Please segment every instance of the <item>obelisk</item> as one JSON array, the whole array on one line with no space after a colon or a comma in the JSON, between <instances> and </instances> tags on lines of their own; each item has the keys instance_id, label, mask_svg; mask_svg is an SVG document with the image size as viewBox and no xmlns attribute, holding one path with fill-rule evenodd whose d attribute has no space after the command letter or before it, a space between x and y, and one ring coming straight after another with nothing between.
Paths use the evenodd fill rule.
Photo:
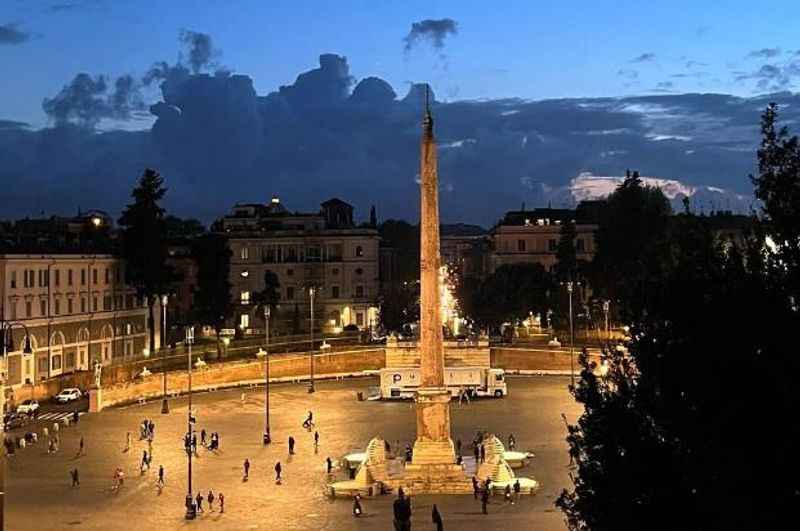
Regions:
<instances>
[{"instance_id":1,"label":"obelisk","mask_svg":"<svg viewBox=\"0 0 800 531\"><path fill-rule=\"evenodd\" d=\"M444 384L444 355L439 283L440 252L437 160L432 117L427 89L421 148L420 188L421 192L420 252L420 333L419 346L421 366L421 383L416 400L416 413L417 435L413 450L412 469L420 465L429 472L439 466L455 465L455 455L450 433L450 395Z\"/></svg>"}]
</instances>

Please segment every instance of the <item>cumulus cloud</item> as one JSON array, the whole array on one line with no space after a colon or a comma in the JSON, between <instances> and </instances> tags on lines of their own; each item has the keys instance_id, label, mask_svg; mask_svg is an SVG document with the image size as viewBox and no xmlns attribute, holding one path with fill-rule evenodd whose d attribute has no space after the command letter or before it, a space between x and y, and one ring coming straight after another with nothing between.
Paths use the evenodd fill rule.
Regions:
<instances>
[{"instance_id":1,"label":"cumulus cloud","mask_svg":"<svg viewBox=\"0 0 800 531\"><path fill-rule=\"evenodd\" d=\"M130 75L119 76L110 87L107 77L102 75L94 77L86 73L79 73L52 98L45 98L42 104L43 110L56 125L76 124L82 127L94 128L104 118L124 120L130 118L133 111L143 110L144 106L137 81Z\"/></svg>"},{"instance_id":2,"label":"cumulus cloud","mask_svg":"<svg viewBox=\"0 0 800 531\"><path fill-rule=\"evenodd\" d=\"M646 52L641 54L630 61L630 62L635 63L642 63L655 61L656 57L655 53L650 52Z\"/></svg>"},{"instance_id":3,"label":"cumulus cloud","mask_svg":"<svg viewBox=\"0 0 800 531\"><path fill-rule=\"evenodd\" d=\"M752 72L748 72L738 71L734 72L734 79L738 82L753 80L756 82L756 91L770 91L785 90L794 86L797 79L800 79L800 59L783 63L769 63L761 65L758 69Z\"/></svg>"},{"instance_id":4,"label":"cumulus cloud","mask_svg":"<svg viewBox=\"0 0 800 531\"><path fill-rule=\"evenodd\" d=\"M18 24L0 24L0 45L18 45L30 40L31 34L20 29Z\"/></svg>"},{"instance_id":5,"label":"cumulus cloud","mask_svg":"<svg viewBox=\"0 0 800 531\"><path fill-rule=\"evenodd\" d=\"M436 50L441 51L444 47L446 38L451 35L456 35L458 32L458 23L454 20L447 17L442 19L427 19L412 23L411 29L404 39L405 44L404 48L407 53L413 48L422 42L427 42Z\"/></svg>"},{"instance_id":6,"label":"cumulus cloud","mask_svg":"<svg viewBox=\"0 0 800 531\"><path fill-rule=\"evenodd\" d=\"M193 73L198 73L211 65L212 57L219 53L213 48L211 35L189 30L182 30L180 37L181 42L187 47L188 63Z\"/></svg>"},{"instance_id":7,"label":"cumulus cloud","mask_svg":"<svg viewBox=\"0 0 800 531\"><path fill-rule=\"evenodd\" d=\"M769 59L779 56L781 53L781 49L777 47L773 48L763 48L756 50L751 51L746 58Z\"/></svg>"}]
</instances>

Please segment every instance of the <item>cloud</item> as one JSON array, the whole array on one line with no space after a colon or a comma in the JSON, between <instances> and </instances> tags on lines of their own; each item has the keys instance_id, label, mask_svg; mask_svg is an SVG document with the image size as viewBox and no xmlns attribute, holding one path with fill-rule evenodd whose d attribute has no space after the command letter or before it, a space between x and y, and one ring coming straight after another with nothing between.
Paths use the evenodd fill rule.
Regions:
<instances>
[{"instance_id":1,"label":"cloud","mask_svg":"<svg viewBox=\"0 0 800 531\"><path fill-rule=\"evenodd\" d=\"M213 49L212 38L207 34L183 29L180 35L180 40L188 49L188 62L193 73L197 73L212 65L211 61L213 56L217 55L219 52Z\"/></svg>"},{"instance_id":2,"label":"cloud","mask_svg":"<svg viewBox=\"0 0 800 531\"><path fill-rule=\"evenodd\" d=\"M781 54L781 50L778 46L774 48L765 48L754 50L747 54L746 58L753 58L770 59L778 56Z\"/></svg>"},{"instance_id":3,"label":"cloud","mask_svg":"<svg viewBox=\"0 0 800 531\"><path fill-rule=\"evenodd\" d=\"M30 124L24 122L9 120L0 119L0 131L7 130L21 130L30 128Z\"/></svg>"},{"instance_id":4,"label":"cloud","mask_svg":"<svg viewBox=\"0 0 800 531\"><path fill-rule=\"evenodd\" d=\"M690 60L686 62L685 66L687 69L691 69L697 67L705 67L709 65L706 63L700 62L698 61Z\"/></svg>"},{"instance_id":5,"label":"cloud","mask_svg":"<svg viewBox=\"0 0 800 531\"><path fill-rule=\"evenodd\" d=\"M13 24L0 24L0 45L19 45L29 40L31 36L30 33L20 30L18 24Z\"/></svg>"},{"instance_id":6,"label":"cloud","mask_svg":"<svg viewBox=\"0 0 800 531\"><path fill-rule=\"evenodd\" d=\"M638 63L651 62L656 59L656 55L651 52L646 52L634 58L629 62L634 63Z\"/></svg>"},{"instance_id":7,"label":"cloud","mask_svg":"<svg viewBox=\"0 0 800 531\"><path fill-rule=\"evenodd\" d=\"M706 71L694 71L690 72L686 72L678 73L670 75L670 77L675 78L703 78L707 77L711 74Z\"/></svg>"},{"instance_id":8,"label":"cloud","mask_svg":"<svg viewBox=\"0 0 800 531\"><path fill-rule=\"evenodd\" d=\"M618 69L616 76L631 80L637 79L639 75L638 71L631 69Z\"/></svg>"},{"instance_id":9,"label":"cloud","mask_svg":"<svg viewBox=\"0 0 800 531\"><path fill-rule=\"evenodd\" d=\"M70 11L78 9L84 6L79 2L63 2L61 3L56 3L49 6L46 10L53 12L59 12Z\"/></svg>"},{"instance_id":10,"label":"cloud","mask_svg":"<svg viewBox=\"0 0 800 531\"><path fill-rule=\"evenodd\" d=\"M448 36L458 34L458 25L455 20L448 18L442 19L427 19L412 23L411 28L409 32L404 39L405 44L404 49L406 53L410 52L412 48L424 41L428 42L435 50L440 51L444 48L445 40Z\"/></svg>"},{"instance_id":11,"label":"cloud","mask_svg":"<svg viewBox=\"0 0 800 531\"><path fill-rule=\"evenodd\" d=\"M93 129L102 119L111 119L124 120L129 119L134 111L143 110L144 106L137 81L130 75L119 76L110 88L108 78L102 75L94 77L86 73L80 73L74 77L72 81L66 85L53 98L45 98L42 105L44 111L57 127L70 124Z\"/></svg>"},{"instance_id":12,"label":"cloud","mask_svg":"<svg viewBox=\"0 0 800 531\"><path fill-rule=\"evenodd\" d=\"M752 72L748 72L738 71L734 72L734 80L737 82L752 80L756 80L756 89L759 91L772 91L785 90L795 85L795 80L800 78L800 60L796 60L780 64L776 63L771 64L769 63L761 65L758 69Z\"/></svg>"}]
</instances>

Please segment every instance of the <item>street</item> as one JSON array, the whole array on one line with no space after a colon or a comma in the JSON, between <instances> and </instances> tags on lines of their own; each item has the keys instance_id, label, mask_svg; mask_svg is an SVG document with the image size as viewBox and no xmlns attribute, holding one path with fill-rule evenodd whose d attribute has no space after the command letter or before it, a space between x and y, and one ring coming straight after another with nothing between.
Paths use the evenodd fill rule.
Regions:
<instances>
[{"instance_id":1,"label":"street","mask_svg":"<svg viewBox=\"0 0 800 531\"><path fill-rule=\"evenodd\" d=\"M171 529L189 527L204 529L390 530L394 495L363 499L364 517L353 518L350 499L331 500L325 496L325 457L336 459L349 452L363 451L370 438L380 434L392 444L411 442L415 428L412 402L357 402L356 393L376 384L371 377L350 380L318 382L316 394L307 394L305 385L285 384L271 386L271 421L273 444L266 448L260 444L263 425L263 388L248 389L242 404L241 389L193 396L198 429L220 433L220 451L211 452L201 447L193 465L193 494L225 493L225 513L207 511L191 522L183 520L186 489L186 459L182 439L186 429L187 399L172 400L169 415L160 415L160 402L115 409L82 416L79 425L62 428L60 452L48 456L46 442L18 451L8 462L6 481L6 529L35 528L45 530ZM493 431L504 440L513 432L518 448L536 453L529 467L517 470L517 475L533 477L543 485L540 492L513 505L505 504L500 496L492 499L487 517L472 496L422 496L414 498L414 529L432 529L430 509L436 503L448 529L565 529L562 515L553 502L569 482L563 411L572 422L581 411L567 392L568 377L509 378L509 397L462 404L452 402L453 440L460 438L466 450L477 429ZM147 442L139 440L138 426L145 417L156 422L152 469L140 474L139 465ZM313 450L313 434L300 426L308 410L312 410L321 438L318 454ZM118 493L111 490L116 467L122 467L127 479ZM159 494L156 484L159 464L165 467L166 488ZM275 485L273 467L279 459L283 466L283 483ZM80 473L80 486L72 489L69 471L76 467ZM288 457L287 440L291 434L297 441L296 455ZM249 482L242 479L242 463L246 457L251 463ZM125 452L126 432L131 432L135 445ZM77 456L80 436L85 440L85 455Z\"/></svg>"}]
</instances>

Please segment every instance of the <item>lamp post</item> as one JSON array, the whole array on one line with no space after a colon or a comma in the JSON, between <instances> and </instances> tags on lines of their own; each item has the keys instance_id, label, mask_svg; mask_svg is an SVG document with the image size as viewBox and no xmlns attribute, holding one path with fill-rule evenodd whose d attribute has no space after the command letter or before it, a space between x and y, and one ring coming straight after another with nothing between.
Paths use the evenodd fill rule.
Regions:
<instances>
[{"instance_id":1,"label":"lamp post","mask_svg":"<svg viewBox=\"0 0 800 531\"><path fill-rule=\"evenodd\" d=\"M569 315L570 337L570 363L571 385L575 386L574 361L574 334L573 311L573 293L575 285L580 285L580 282L574 282L570 280L566 282L566 286L569 297Z\"/></svg>"},{"instance_id":2,"label":"lamp post","mask_svg":"<svg viewBox=\"0 0 800 531\"><path fill-rule=\"evenodd\" d=\"M609 328L609 323L608 316L610 308L610 300L603 300L603 309L605 321L606 341L608 341L610 337Z\"/></svg>"},{"instance_id":3,"label":"lamp post","mask_svg":"<svg viewBox=\"0 0 800 531\"><path fill-rule=\"evenodd\" d=\"M315 290L314 286L309 288L310 304L310 348L309 352L310 360L310 384L308 389L308 393L315 393L314 380L314 304Z\"/></svg>"},{"instance_id":4,"label":"lamp post","mask_svg":"<svg viewBox=\"0 0 800 531\"><path fill-rule=\"evenodd\" d=\"M167 351L164 347L167 342L165 339L167 336L167 312L168 296L164 294L161 299L162 307L162 332L161 336L162 360L163 392L161 414L169 414L169 407L167 397L167 378L166 361Z\"/></svg>"},{"instance_id":5,"label":"lamp post","mask_svg":"<svg viewBox=\"0 0 800 531\"><path fill-rule=\"evenodd\" d=\"M192 449L191 444L193 427L192 410L192 345L194 340L193 327L188 326L185 332L185 341L188 346L188 403L186 448L188 459L188 488L185 502L186 506L186 510L185 519L192 520L196 518L196 509L193 504L192 487Z\"/></svg>"},{"instance_id":6,"label":"lamp post","mask_svg":"<svg viewBox=\"0 0 800 531\"><path fill-rule=\"evenodd\" d=\"M20 322L13 322L0 320L0 342L2 342L2 366L0 366L0 417L3 417L3 422L0 422L0 432L4 431L5 399L5 390L7 378L8 362L8 352L14 351L13 338L13 327L18 326L23 327L24 333L22 344L22 352L25 357L33 353L31 343L30 335L26 325Z\"/></svg>"},{"instance_id":7,"label":"lamp post","mask_svg":"<svg viewBox=\"0 0 800 531\"><path fill-rule=\"evenodd\" d=\"M260 349L258 354L264 357L265 398L264 429L262 441L263 445L271 444L269 417L269 393L270 389L269 374L269 342L270 338L269 331L270 319L271 313L269 304L267 304L264 309L265 327L265 347L262 354L262 350Z\"/></svg>"}]
</instances>

